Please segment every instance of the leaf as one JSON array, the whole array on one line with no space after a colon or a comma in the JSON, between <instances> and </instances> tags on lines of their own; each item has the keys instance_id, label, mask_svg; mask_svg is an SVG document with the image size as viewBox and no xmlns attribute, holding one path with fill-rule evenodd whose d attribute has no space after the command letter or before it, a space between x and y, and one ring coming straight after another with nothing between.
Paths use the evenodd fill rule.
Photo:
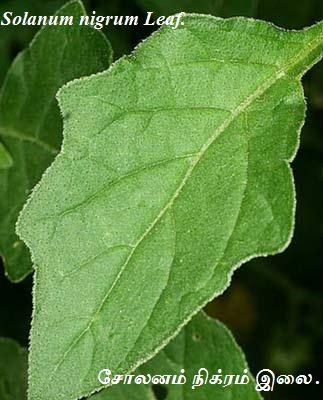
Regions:
<instances>
[{"instance_id":1,"label":"leaf","mask_svg":"<svg viewBox=\"0 0 323 400\"><path fill-rule=\"evenodd\" d=\"M137 0L138 5L148 12L154 12L154 14L167 16L181 12L192 12L216 15L226 17L239 15L248 16L253 16L258 2L258 0L199 0L198 2L194 0L178 0L175 2L172 0Z\"/></svg>"},{"instance_id":2,"label":"leaf","mask_svg":"<svg viewBox=\"0 0 323 400\"><path fill-rule=\"evenodd\" d=\"M1 400L23 400L27 399L27 351L19 346L14 340L5 338L0 338L0 396Z\"/></svg>"},{"instance_id":3,"label":"leaf","mask_svg":"<svg viewBox=\"0 0 323 400\"><path fill-rule=\"evenodd\" d=\"M137 375L181 375L181 369L185 369L186 385L175 385L169 384L164 386L168 394L165 400L196 400L205 399L224 400L235 399L260 400L261 396L256 392L254 379L250 377L249 385L231 385L223 387L225 375L244 375L244 369L248 370L248 377L250 373L243 352L238 346L229 330L220 322L207 316L203 313L199 313L180 333L174 340L169 343L165 349L160 352L150 361L142 366L132 374ZM121 383L90 397L91 400L127 400L144 399L151 400L156 398L153 393L151 385L137 384L128 385ZM192 389L193 380L200 368L207 368L210 379L212 375L220 374L223 382L222 384L206 384ZM223 370L219 374L218 369Z\"/></svg>"},{"instance_id":4,"label":"leaf","mask_svg":"<svg viewBox=\"0 0 323 400\"><path fill-rule=\"evenodd\" d=\"M10 168L12 165L13 161L11 156L5 148L1 142L0 144L0 170Z\"/></svg>"},{"instance_id":5,"label":"leaf","mask_svg":"<svg viewBox=\"0 0 323 400\"><path fill-rule=\"evenodd\" d=\"M97 388L97 371L107 364L114 374L132 371L162 348L197 311L227 288L234 270L252 257L282 252L290 242L294 223L295 193L289 162L293 160L298 146L300 129L304 121L305 105L300 77L323 53L323 23L302 31L283 31L265 22L240 18L224 20L208 16L186 15L185 25L175 30L167 26L142 43L131 56L121 59L106 72L68 84L59 93L59 100L65 122L63 149L32 194L20 216L17 227L20 236L31 249L36 267L30 365L30 399L73 399L90 393Z\"/></svg>"},{"instance_id":6,"label":"leaf","mask_svg":"<svg viewBox=\"0 0 323 400\"><path fill-rule=\"evenodd\" d=\"M0 85L1 85L12 60L12 55L16 54L17 50L22 49L27 46L30 41L37 30L37 26L29 25L10 25L2 26L0 25L1 38L0 43L0 52L1 56L0 71ZM2 0L0 4L0 15L2 16L5 12L9 11L13 13L13 15L23 15L25 11L32 15L52 15L54 10L59 8L64 2L63 0L52 0L48 3L40 0L30 0L26 2L6 0Z\"/></svg>"},{"instance_id":7,"label":"leaf","mask_svg":"<svg viewBox=\"0 0 323 400\"><path fill-rule=\"evenodd\" d=\"M50 165L60 148L62 125L59 110L55 98L55 94L60 87L69 80L103 70L108 67L111 60L111 51L110 46L103 34L89 27L80 26L76 23L72 26L47 26L42 29L32 42L29 48L18 55L10 69L0 95L0 139L10 154L13 160L13 166L9 169L0 171L0 251L3 257L7 275L13 281L20 281L33 270L28 250L15 234L15 225L18 215L31 190L38 181L46 168ZM76 22L80 15L84 15L85 11L80 1L74 1L69 3L59 11L58 15L74 15Z\"/></svg>"}]
</instances>

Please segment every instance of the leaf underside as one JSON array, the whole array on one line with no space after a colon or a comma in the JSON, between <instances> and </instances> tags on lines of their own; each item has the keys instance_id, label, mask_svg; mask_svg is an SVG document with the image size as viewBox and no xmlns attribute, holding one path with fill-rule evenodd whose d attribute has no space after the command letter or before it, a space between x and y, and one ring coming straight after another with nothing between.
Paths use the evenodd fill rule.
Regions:
<instances>
[{"instance_id":1,"label":"leaf underside","mask_svg":"<svg viewBox=\"0 0 323 400\"><path fill-rule=\"evenodd\" d=\"M251 376L249 384L243 385L230 385L224 388L224 375L244 375L244 369L248 369L243 353L226 327L218 321L208 317L204 313L200 313L180 332L181 333L150 361L133 372L134 375L180 375L182 369L185 369L186 385L165 385L164 387L167 392L166 400L199 400L203 399L226 400L237 399L260 400L261 396L255 389L255 382ZM91 400L156 400L151 385L140 385L136 384L128 385L121 383L111 388L106 389L97 394L90 397ZM223 383L214 385L208 384L192 389L193 378L200 368L206 368L209 372L209 379L214 374L222 374ZM222 372L218 373L219 368Z\"/></svg>"},{"instance_id":2,"label":"leaf underside","mask_svg":"<svg viewBox=\"0 0 323 400\"><path fill-rule=\"evenodd\" d=\"M27 199L30 192L59 151L62 138L62 121L55 96L58 89L65 83L73 79L107 69L111 60L111 50L109 44L103 35L92 28L75 24L75 26L47 26L40 30L27 50L20 53L14 61L8 73L0 95L0 143L0 172L0 254L2 255L7 276L13 281L20 281L32 271L32 265L28 250L15 234L15 224L20 210ZM86 13L79 1L73 1L62 7L57 16L74 16L75 20ZM3 144L7 151L7 169L3 168Z\"/></svg>"},{"instance_id":3,"label":"leaf underside","mask_svg":"<svg viewBox=\"0 0 323 400\"><path fill-rule=\"evenodd\" d=\"M130 57L123 58L104 73L66 85L60 92L58 97L64 120L64 138L62 151L33 193L18 221L18 233L31 249L36 268L30 363L30 400L54 398L68 400L89 394L97 388L97 372L104 366L116 373L129 372L151 357L170 340L189 319L211 299L225 290L236 267L255 256L273 254L283 250L290 241L294 222L295 196L290 164L297 150L299 132L304 120L305 104L299 77L322 56L322 23L304 31L283 31L265 22L240 18L224 20L210 16L186 15L182 26L175 30L165 27L143 42Z\"/></svg>"}]
</instances>

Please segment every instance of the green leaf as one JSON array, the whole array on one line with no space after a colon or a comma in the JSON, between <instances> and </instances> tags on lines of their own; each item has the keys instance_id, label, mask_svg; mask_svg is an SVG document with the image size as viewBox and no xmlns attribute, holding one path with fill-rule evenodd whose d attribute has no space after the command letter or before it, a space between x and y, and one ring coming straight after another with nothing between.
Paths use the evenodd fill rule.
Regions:
<instances>
[{"instance_id":1,"label":"green leaf","mask_svg":"<svg viewBox=\"0 0 323 400\"><path fill-rule=\"evenodd\" d=\"M156 0L136 0L138 4L145 10L150 12L154 12L154 14L167 16L181 12L192 12L210 14L225 17L240 15L247 16L253 16L258 2L258 0L198 0L200 1L192 0L162 0L164 1Z\"/></svg>"},{"instance_id":2,"label":"green leaf","mask_svg":"<svg viewBox=\"0 0 323 400\"><path fill-rule=\"evenodd\" d=\"M103 70L108 67L111 60L111 51L110 46L105 37L99 32L90 27L80 26L76 22L73 26L47 26L40 30L28 49L19 54L10 68L0 95L0 139L13 159L13 166L9 169L0 171L0 252L3 257L7 275L13 281L20 281L31 271L32 267L29 252L15 234L15 225L18 215L31 190L59 151L62 138L62 124L58 106L56 102L55 95L58 89L69 80ZM80 15L84 15L85 11L80 1L74 1L69 3L59 11L58 15L73 15L77 22Z\"/></svg>"},{"instance_id":3,"label":"green leaf","mask_svg":"<svg viewBox=\"0 0 323 400\"><path fill-rule=\"evenodd\" d=\"M23 400L27 399L27 351L19 346L14 340L5 338L0 338L0 396L1 400Z\"/></svg>"},{"instance_id":4,"label":"green leaf","mask_svg":"<svg viewBox=\"0 0 323 400\"><path fill-rule=\"evenodd\" d=\"M1 142L0 143L0 170L2 169L6 169L11 167L13 163L12 157L11 156L5 148Z\"/></svg>"},{"instance_id":5,"label":"green leaf","mask_svg":"<svg viewBox=\"0 0 323 400\"><path fill-rule=\"evenodd\" d=\"M133 375L180 375L183 368L186 381L186 385L175 385L169 384L164 386L168 393L165 400L198 400L203 399L226 400L235 399L260 400L261 396L256 392L254 379L250 375L244 355L230 332L223 324L216 320L208 317L203 313L199 313L180 333L175 339L168 344L166 348L157 354L153 359L136 370ZM91 400L128 400L143 399L152 400L156 398L153 393L151 385L135 384L127 385L122 382L95 395L91 396ZM209 379L214 375L221 374L222 384L206 384L192 388L194 376L198 374L199 368L206 368L209 373ZM245 375L244 369L248 370L249 383L245 385L230 385L223 387L226 375ZM223 371L218 373L218 368ZM206 373L202 372L205 378ZM102 378L106 376L102 373Z\"/></svg>"},{"instance_id":6,"label":"green leaf","mask_svg":"<svg viewBox=\"0 0 323 400\"><path fill-rule=\"evenodd\" d=\"M36 32L37 30L37 26L29 25L10 25L2 26L0 25L1 38L0 43L0 52L1 56L0 71L0 84L1 86L12 60L12 54L16 54L17 49L22 49L26 47ZM26 2L7 0L2 0L0 4L0 13L1 17L5 12L11 11L14 15L24 15L24 12L29 12L30 15L52 15L54 10L59 8L64 2L64 0L51 0L48 4L48 1L34 0L29 0Z\"/></svg>"},{"instance_id":7,"label":"green leaf","mask_svg":"<svg viewBox=\"0 0 323 400\"><path fill-rule=\"evenodd\" d=\"M34 298L34 316L31 336L30 399L73 399L92 392L97 386L97 371L107 364L115 374L133 370L163 347L197 311L227 288L234 270L244 262L256 256L272 254L283 251L291 240L294 222L295 196L290 165L299 144L299 132L304 120L305 104L300 78L305 71L323 55L323 23L303 31L283 31L265 22L240 18L224 20L208 16L187 15L179 29L165 27L143 42L130 57L122 58L106 72L68 84L60 91L58 96L65 122L63 149L32 194L18 221L18 233L31 249L36 267Z\"/></svg>"}]
</instances>

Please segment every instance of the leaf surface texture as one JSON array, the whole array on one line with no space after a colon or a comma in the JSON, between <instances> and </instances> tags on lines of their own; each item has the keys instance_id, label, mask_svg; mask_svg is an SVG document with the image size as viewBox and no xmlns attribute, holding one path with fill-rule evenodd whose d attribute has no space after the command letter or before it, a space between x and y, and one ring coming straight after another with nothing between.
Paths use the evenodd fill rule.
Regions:
<instances>
[{"instance_id":1,"label":"leaf surface texture","mask_svg":"<svg viewBox=\"0 0 323 400\"><path fill-rule=\"evenodd\" d=\"M305 104L300 78L322 56L323 24L301 31L284 31L264 22L242 18L222 19L209 16L185 15L183 26L175 30L165 27L143 42L132 55L117 62L106 72L68 84L59 93L58 97L64 120L64 140L62 150L33 193L18 221L18 233L31 249L36 267L34 299L35 307L31 340L30 399L74 399L90 393L97 388L97 372L106 365L115 373L129 372L151 357L172 338L189 319L209 301L227 288L234 270L244 262L256 256L274 254L283 250L290 243L294 222L295 195L290 165L298 148L299 132L304 120Z\"/></svg>"}]
</instances>

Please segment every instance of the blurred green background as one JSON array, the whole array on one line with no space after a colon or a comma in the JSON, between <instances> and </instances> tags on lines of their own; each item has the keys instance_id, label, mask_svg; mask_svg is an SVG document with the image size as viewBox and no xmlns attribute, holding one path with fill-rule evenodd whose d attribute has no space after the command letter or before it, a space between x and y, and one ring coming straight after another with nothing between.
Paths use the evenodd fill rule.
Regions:
<instances>
[{"instance_id":1,"label":"blurred green background","mask_svg":"<svg viewBox=\"0 0 323 400\"><path fill-rule=\"evenodd\" d=\"M322 291L323 201L323 61L308 72L303 81L308 107L306 122L302 132L300 150L293 164L297 194L297 209L295 233L291 245L284 253L274 257L257 259L245 265L235 273L231 286L224 294L207 306L207 312L225 322L233 333L245 352L251 369L254 373L263 368L270 368L277 374L313 374L315 380L321 381L320 385L276 385L274 392L263 395L266 399L279 400L298 400L323 398L323 296ZM242 15L270 21L281 27L299 29L323 19L323 0L317 0L176 0L136 0L131 1L117 0L89 0L84 2L88 11L96 10L98 15L138 15L143 17L147 11L153 11L157 14L166 15L181 11L207 13L224 17ZM19 341L22 345L27 346L31 319L31 299L32 277L19 284L11 284L4 275L2 266L0 266L0 336L11 337ZM28 44L37 30L33 27L0 27L0 83L2 83L8 68L16 54ZM107 27L103 30L111 41L115 54L115 59L131 51L136 44L151 33L152 28L139 25L130 27ZM66 2L61 0L1 0L0 13L11 11L20 16L27 10L33 15L49 15Z\"/></svg>"}]
</instances>

